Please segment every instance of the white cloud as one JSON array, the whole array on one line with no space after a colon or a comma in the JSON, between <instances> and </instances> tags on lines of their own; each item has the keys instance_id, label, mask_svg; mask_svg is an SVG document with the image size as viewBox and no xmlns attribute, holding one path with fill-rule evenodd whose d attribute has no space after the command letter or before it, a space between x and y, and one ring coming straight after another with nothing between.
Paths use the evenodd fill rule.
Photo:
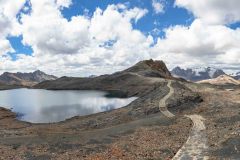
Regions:
<instances>
[{"instance_id":1,"label":"white cloud","mask_svg":"<svg viewBox=\"0 0 240 160\"><path fill-rule=\"evenodd\" d=\"M19 11L23 6L26 1L26 0L0 0L0 11L2 15L4 15L9 18L15 18L15 17Z\"/></svg>"},{"instance_id":2,"label":"white cloud","mask_svg":"<svg viewBox=\"0 0 240 160\"><path fill-rule=\"evenodd\" d=\"M61 8L64 7L68 8L72 3L72 0L56 0L56 2L57 6Z\"/></svg>"},{"instance_id":3,"label":"white cloud","mask_svg":"<svg viewBox=\"0 0 240 160\"><path fill-rule=\"evenodd\" d=\"M32 10L31 14L27 15L23 15L21 20L22 22L22 27L23 43L26 45L32 46L35 55L40 54L72 54L76 53L83 47L87 44L89 40L88 33L89 20L82 16L72 17L70 21L68 21L62 16L60 11L58 7L63 5L64 6L69 6L61 1L60 5L53 0L43 0L39 1L33 0L31 3Z\"/></svg>"},{"instance_id":4,"label":"white cloud","mask_svg":"<svg viewBox=\"0 0 240 160\"><path fill-rule=\"evenodd\" d=\"M132 20L137 21L148 12L144 9L135 8L131 9L125 9L120 14L119 7L115 5L111 5L104 11L98 8L95 12L92 18L90 18L83 16L78 16L72 17L70 21L68 21L62 16L60 11L53 0L43 0L41 1L32 1L32 8L33 12L29 15L23 15L22 20L22 28L23 40L24 44L32 46L35 54L75 54L82 53L87 50L91 49L95 46L101 45L103 43L110 40L119 40L125 38L124 35L129 35L133 34L132 38L144 38L146 37L139 32L139 37L136 37L137 31L133 31L131 23Z\"/></svg>"},{"instance_id":5,"label":"white cloud","mask_svg":"<svg viewBox=\"0 0 240 160\"><path fill-rule=\"evenodd\" d=\"M3 55L4 55L8 52L12 52L14 51L11 45L7 39L8 36L11 35L15 35L19 34L17 27L18 26L16 16L19 11L23 6L25 2L25 0L21 0L17 1L13 0L9 0L5 1L6 0L0 0L0 56Z\"/></svg>"},{"instance_id":6,"label":"white cloud","mask_svg":"<svg viewBox=\"0 0 240 160\"><path fill-rule=\"evenodd\" d=\"M177 65L188 66L210 65L214 66L219 65L225 67L231 64L233 66L237 69L239 68L240 60L240 46L239 48L240 40L240 29L234 30L222 25L208 25L197 18L189 27L181 26L176 26L166 29L166 38L162 39L159 38L157 43L155 47L153 48L152 53L156 58L164 59L173 67ZM159 52L163 53L160 56Z\"/></svg>"},{"instance_id":7,"label":"white cloud","mask_svg":"<svg viewBox=\"0 0 240 160\"><path fill-rule=\"evenodd\" d=\"M14 50L8 40L2 39L0 39L0 56L4 55L8 52L14 52Z\"/></svg>"},{"instance_id":8,"label":"white cloud","mask_svg":"<svg viewBox=\"0 0 240 160\"><path fill-rule=\"evenodd\" d=\"M139 30L133 28L133 24L138 22L144 16L149 12L145 9L135 7L130 8L123 4L114 5L110 5L104 10L97 8L92 17L83 15L74 16L68 21L61 13L62 7L68 7L73 3L69 0L56 1L54 0L31 0L31 12L26 14L21 13L21 24L18 23L15 17L17 13L22 7L22 3L15 9L8 13L0 9L0 44L0 72L7 71L31 71L39 69L49 73L59 75L78 76L110 73L127 68L140 60L152 58L161 59L166 61L170 68L177 65L184 66L194 66L205 65L218 66L238 69L240 62L240 29L234 30L221 24L211 24L203 17L196 19L189 27L185 26L174 26L170 27L165 30L166 38L159 38L156 45L153 44L153 37L146 35ZM23 37L23 43L32 47L34 53L31 56L22 54L18 56L16 61L11 60L10 56L5 53L14 51L6 38L9 35L19 35L20 33ZM154 32L160 32L156 28ZM4 2L0 0L0 4Z\"/></svg>"},{"instance_id":9,"label":"white cloud","mask_svg":"<svg viewBox=\"0 0 240 160\"><path fill-rule=\"evenodd\" d=\"M206 22L212 24L224 24L233 23L239 21L240 21L240 1L238 0L190 0L176 0L175 3L176 6L183 7L193 13L196 17L201 19Z\"/></svg>"},{"instance_id":10,"label":"white cloud","mask_svg":"<svg viewBox=\"0 0 240 160\"><path fill-rule=\"evenodd\" d=\"M42 69L48 72L54 71L56 73L60 70L66 72L63 74L74 75L77 73L88 74L113 72L121 68L122 69L142 59L150 58L147 50L153 42L152 37L150 36L146 36L138 30L133 29L132 24L137 22L141 18L148 12L146 9L141 9L136 7L130 8L122 4L116 5L110 5L104 10L97 8L92 17L86 17L82 15L72 17L69 21L62 16L61 11L61 7L53 0L31 0L31 6L32 12L29 14L22 14L20 30L23 36L23 43L32 47L34 52L32 56L19 56L17 60L13 62L8 58L1 62L7 68L14 71L20 68L28 71L31 68ZM66 7L69 5L63 5Z\"/></svg>"},{"instance_id":11,"label":"white cloud","mask_svg":"<svg viewBox=\"0 0 240 160\"><path fill-rule=\"evenodd\" d=\"M148 12L144 9L134 8L133 9L125 10L121 13L118 11L118 7L114 5L109 5L105 11L104 11L98 8L95 12L91 20L91 25L89 29L91 36L100 43L102 43L111 40L119 40L123 39L127 41L129 40L127 39L131 40L131 38L136 38L143 39L146 37L138 31L137 30L133 30L132 27L131 21L133 20L136 22Z\"/></svg>"},{"instance_id":12,"label":"white cloud","mask_svg":"<svg viewBox=\"0 0 240 160\"><path fill-rule=\"evenodd\" d=\"M163 0L152 0L152 6L154 10L155 13L157 14L164 13L164 5Z\"/></svg>"}]
</instances>

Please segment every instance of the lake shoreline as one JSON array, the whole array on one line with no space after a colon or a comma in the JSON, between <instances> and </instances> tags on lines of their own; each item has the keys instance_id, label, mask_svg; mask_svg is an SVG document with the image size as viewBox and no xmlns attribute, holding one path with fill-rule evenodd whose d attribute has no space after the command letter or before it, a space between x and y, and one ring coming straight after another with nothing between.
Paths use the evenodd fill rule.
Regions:
<instances>
[{"instance_id":1,"label":"lake shoreline","mask_svg":"<svg viewBox=\"0 0 240 160\"><path fill-rule=\"evenodd\" d=\"M126 98L122 93L118 92L107 92L92 90L65 90L57 91L38 89L30 89L23 88L19 89L0 91L0 106L4 106L9 109L16 113L18 119L24 121L35 123L50 123L62 121L69 119L75 116L82 116L111 110L115 109L120 108L127 105L133 101L137 99L137 97Z\"/></svg>"}]
</instances>

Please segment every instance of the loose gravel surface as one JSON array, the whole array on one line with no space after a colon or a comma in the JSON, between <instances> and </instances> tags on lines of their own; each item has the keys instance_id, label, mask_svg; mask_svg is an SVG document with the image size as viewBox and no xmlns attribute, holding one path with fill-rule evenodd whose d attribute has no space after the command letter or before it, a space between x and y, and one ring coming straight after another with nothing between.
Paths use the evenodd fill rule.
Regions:
<instances>
[{"instance_id":1,"label":"loose gravel surface","mask_svg":"<svg viewBox=\"0 0 240 160\"><path fill-rule=\"evenodd\" d=\"M191 119L193 123L193 128L192 126L191 132L187 141L183 146L177 153L173 158L173 160L195 159L201 159L205 160L209 159L207 155L208 150L206 133L206 129L205 125L203 121L205 120L202 116L198 115L188 115L190 116L185 116Z\"/></svg>"},{"instance_id":2,"label":"loose gravel surface","mask_svg":"<svg viewBox=\"0 0 240 160\"><path fill-rule=\"evenodd\" d=\"M202 116L198 115L187 115L189 116L184 116L191 119L193 123L193 128L192 126L191 132L187 141L183 146L177 153L173 158L173 160L177 160L182 159L182 160L187 159L208 159L208 156L206 156L207 150L208 152L207 140L205 131L206 129L205 125L203 121L205 120ZM174 88L171 86L172 82L173 81L168 81L167 87L169 88L169 93L160 100L159 104L159 108L162 114L169 118L175 117L175 115L168 111L166 104L166 102L174 93Z\"/></svg>"},{"instance_id":3,"label":"loose gravel surface","mask_svg":"<svg viewBox=\"0 0 240 160\"><path fill-rule=\"evenodd\" d=\"M214 160L225 159L238 160L240 156L240 104L236 101L240 99L240 90L238 86L234 88L232 85L233 91L226 91L224 86L223 89L218 89L210 88L202 86L197 87L187 86L198 92L199 92L204 101L198 107L191 111L184 110L184 114L190 114L194 113L202 115L205 119L206 131L209 149L208 147L208 153L209 159Z\"/></svg>"},{"instance_id":4,"label":"loose gravel surface","mask_svg":"<svg viewBox=\"0 0 240 160\"><path fill-rule=\"evenodd\" d=\"M0 108L0 159L30 159L42 159L46 160L51 159L83 159L94 160L117 159L165 159L172 159L188 140L189 136L198 131L199 127L193 124L190 118L185 117L185 115L200 115L205 118L204 123L206 127L205 134L208 148L207 155L210 159L238 159L240 146L239 141L240 126L239 122L240 106L239 102L240 91L237 89L233 91L228 91L224 90L197 84L183 83L172 81L171 85L175 92L167 99L165 103L169 111L175 115L172 119L165 116L159 111L159 101L165 97L169 92L167 81L163 81L155 83L152 91L136 100L127 106L116 110L82 117L74 117L62 122L50 124L34 124L19 121L15 119L15 114L8 110Z\"/></svg>"},{"instance_id":5,"label":"loose gravel surface","mask_svg":"<svg viewBox=\"0 0 240 160\"><path fill-rule=\"evenodd\" d=\"M174 117L175 115L168 111L166 104L166 100L167 100L174 94L174 90L171 86L172 82L170 80L167 85L167 86L169 89L169 93L165 96L159 101L159 109L161 112L162 113L167 117L170 118Z\"/></svg>"}]
</instances>

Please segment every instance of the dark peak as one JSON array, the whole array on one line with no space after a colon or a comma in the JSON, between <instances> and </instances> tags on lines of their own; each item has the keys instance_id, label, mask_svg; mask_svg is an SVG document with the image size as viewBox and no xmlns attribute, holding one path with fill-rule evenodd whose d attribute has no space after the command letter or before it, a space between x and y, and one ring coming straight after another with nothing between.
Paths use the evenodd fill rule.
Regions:
<instances>
[{"instance_id":1,"label":"dark peak","mask_svg":"<svg viewBox=\"0 0 240 160\"><path fill-rule=\"evenodd\" d=\"M153 69L154 70L165 69L167 68L164 62L160 60L155 60L155 61L151 59L149 60L144 60L139 62L135 65L132 67L137 67L146 69L149 68Z\"/></svg>"},{"instance_id":2,"label":"dark peak","mask_svg":"<svg viewBox=\"0 0 240 160\"><path fill-rule=\"evenodd\" d=\"M133 72L138 73L145 76L158 77L171 78L171 74L167 68L164 62L160 60L155 60L149 59L151 60L144 60L139 62L133 66L126 70L124 71L129 72Z\"/></svg>"},{"instance_id":3,"label":"dark peak","mask_svg":"<svg viewBox=\"0 0 240 160\"><path fill-rule=\"evenodd\" d=\"M70 77L64 76L63 76L57 79L63 79L61 80L66 79Z\"/></svg>"},{"instance_id":4,"label":"dark peak","mask_svg":"<svg viewBox=\"0 0 240 160\"><path fill-rule=\"evenodd\" d=\"M184 71L184 69L183 69L179 66L176 67L172 69L173 73L175 71Z\"/></svg>"},{"instance_id":5,"label":"dark peak","mask_svg":"<svg viewBox=\"0 0 240 160\"><path fill-rule=\"evenodd\" d=\"M160 67L165 66L165 63L163 61L159 60L153 61L155 60L152 59L143 61L144 62L149 66L153 68L157 68L156 69Z\"/></svg>"},{"instance_id":6,"label":"dark peak","mask_svg":"<svg viewBox=\"0 0 240 160\"><path fill-rule=\"evenodd\" d=\"M37 71L32 72L36 74L40 74L45 73L39 70L35 70Z\"/></svg>"},{"instance_id":7,"label":"dark peak","mask_svg":"<svg viewBox=\"0 0 240 160\"><path fill-rule=\"evenodd\" d=\"M178 70L183 69L181 67L177 66L173 69L180 69Z\"/></svg>"},{"instance_id":8,"label":"dark peak","mask_svg":"<svg viewBox=\"0 0 240 160\"><path fill-rule=\"evenodd\" d=\"M222 70L221 69L217 69L212 76L212 78L215 78L219 76L227 74Z\"/></svg>"},{"instance_id":9,"label":"dark peak","mask_svg":"<svg viewBox=\"0 0 240 160\"><path fill-rule=\"evenodd\" d=\"M8 75L12 73L9 72L5 72L1 75Z\"/></svg>"},{"instance_id":10,"label":"dark peak","mask_svg":"<svg viewBox=\"0 0 240 160\"><path fill-rule=\"evenodd\" d=\"M164 62L160 60L155 60L155 61L151 59L150 60L146 60L145 62L151 69L160 71L169 72Z\"/></svg>"},{"instance_id":11,"label":"dark peak","mask_svg":"<svg viewBox=\"0 0 240 160\"><path fill-rule=\"evenodd\" d=\"M216 69L215 73L216 72L220 72L224 73L225 72L221 69Z\"/></svg>"}]
</instances>

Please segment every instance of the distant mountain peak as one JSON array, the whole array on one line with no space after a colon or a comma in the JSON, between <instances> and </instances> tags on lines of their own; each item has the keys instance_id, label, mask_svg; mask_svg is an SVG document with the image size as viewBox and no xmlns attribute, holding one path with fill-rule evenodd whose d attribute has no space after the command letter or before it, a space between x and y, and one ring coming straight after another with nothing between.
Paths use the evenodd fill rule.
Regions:
<instances>
[{"instance_id":1,"label":"distant mountain peak","mask_svg":"<svg viewBox=\"0 0 240 160\"><path fill-rule=\"evenodd\" d=\"M41 70L37 70L32 73L45 73L41 71Z\"/></svg>"},{"instance_id":2,"label":"distant mountain peak","mask_svg":"<svg viewBox=\"0 0 240 160\"><path fill-rule=\"evenodd\" d=\"M0 82L7 84L23 85L27 86L31 86L44 81L49 80L53 80L57 79L57 77L52 75L49 75L39 70L36 70L36 71L29 73L25 73L19 72L15 73L5 72L1 75L0 76Z\"/></svg>"},{"instance_id":3,"label":"distant mountain peak","mask_svg":"<svg viewBox=\"0 0 240 160\"><path fill-rule=\"evenodd\" d=\"M187 80L194 81L198 81L208 79L215 78L221 75L225 74L225 72L223 70L211 67L199 67L183 69L181 67L177 66L170 72L175 76L180 77L185 79Z\"/></svg>"},{"instance_id":4,"label":"distant mountain peak","mask_svg":"<svg viewBox=\"0 0 240 160\"><path fill-rule=\"evenodd\" d=\"M240 72L236 72L229 75L232 76L234 79L239 80L240 80Z\"/></svg>"}]
</instances>

